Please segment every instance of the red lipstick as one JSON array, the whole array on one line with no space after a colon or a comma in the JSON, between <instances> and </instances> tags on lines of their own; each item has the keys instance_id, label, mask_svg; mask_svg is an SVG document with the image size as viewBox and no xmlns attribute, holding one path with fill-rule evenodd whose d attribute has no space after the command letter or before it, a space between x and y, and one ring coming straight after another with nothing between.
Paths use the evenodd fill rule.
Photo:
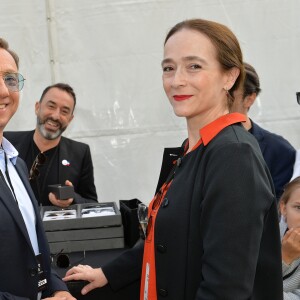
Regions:
<instances>
[{"instance_id":1,"label":"red lipstick","mask_svg":"<svg viewBox=\"0 0 300 300\"><path fill-rule=\"evenodd\" d=\"M188 99L193 96L191 95L174 95L173 97L175 101L183 101Z\"/></svg>"}]
</instances>

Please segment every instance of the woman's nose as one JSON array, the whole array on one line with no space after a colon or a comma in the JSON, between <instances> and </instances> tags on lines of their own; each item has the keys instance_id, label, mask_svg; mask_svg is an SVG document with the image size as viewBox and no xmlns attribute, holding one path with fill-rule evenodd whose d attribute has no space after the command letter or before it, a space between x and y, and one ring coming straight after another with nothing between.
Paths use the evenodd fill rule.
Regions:
<instances>
[{"instance_id":1,"label":"woman's nose","mask_svg":"<svg viewBox=\"0 0 300 300\"><path fill-rule=\"evenodd\" d=\"M184 86L186 83L186 75L184 71L180 68L175 71L173 79L172 84L173 87Z\"/></svg>"}]
</instances>

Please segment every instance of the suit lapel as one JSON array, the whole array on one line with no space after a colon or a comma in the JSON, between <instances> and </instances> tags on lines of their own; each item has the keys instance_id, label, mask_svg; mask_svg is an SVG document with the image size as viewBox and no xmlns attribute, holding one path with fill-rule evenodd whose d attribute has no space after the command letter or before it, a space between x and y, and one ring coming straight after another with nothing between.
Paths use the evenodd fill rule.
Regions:
<instances>
[{"instance_id":1,"label":"suit lapel","mask_svg":"<svg viewBox=\"0 0 300 300\"><path fill-rule=\"evenodd\" d=\"M30 198L34 208L36 214L37 213L39 208L38 209L37 201L33 192L31 188L30 183L28 179L27 174L24 173L24 171L21 166L17 162L15 166L16 169L28 194Z\"/></svg>"},{"instance_id":2,"label":"suit lapel","mask_svg":"<svg viewBox=\"0 0 300 300\"><path fill-rule=\"evenodd\" d=\"M30 246L32 249L32 247L25 223L22 216L21 212L15 199L13 196L11 191L7 185L3 180L1 177L0 182L1 195L0 198L1 200L7 208L8 212L9 211L20 230L24 236L27 242Z\"/></svg>"},{"instance_id":3,"label":"suit lapel","mask_svg":"<svg viewBox=\"0 0 300 300\"><path fill-rule=\"evenodd\" d=\"M31 200L34 210L36 218L36 229L37 237L39 248L40 253L44 253L45 251L45 245L48 243L45 237L44 233L44 229L42 220L40 216L40 209L38 205L38 203L32 190L30 184L29 180L27 178L27 174L24 173L24 171L17 161L16 168L19 175L24 185ZM33 252L34 252L28 235L27 233L28 238L29 239L27 239L31 247Z\"/></svg>"},{"instance_id":4,"label":"suit lapel","mask_svg":"<svg viewBox=\"0 0 300 300\"><path fill-rule=\"evenodd\" d=\"M59 150L58 154L59 164L58 168L59 170L59 176L58 174L59 179L59 183L64 184L67 179L70 179L70 173L69 175L70 167L64 164L63 165L63 161L69 162L69 157L68 152L67 145L65 142L65 140L63 136L59 144Z\"/></svg>"},{"instance_id":5,"label":"suit lapel","mask_svg":"<svg viewBox=\"0 0 300 300\"><path fill-rule=\"evenodd\" d=\"M163 160L160 174L159 179L155 193L157 193L162 185L164 184L167 179L168 176L174 164L173 162L179 158L183 153L184 151L184 147L182 146L183 147L173 148L165 148L164 151L163 156Z\"/></svg>"},{"instance_id":6,"label":"suit lapel","mask_svg":"<svg viewBox=\"0 0 300 300\"><path fill-rule=\"evenodd\" d=\"M24 171L18 162L19 158L15 166L18 173L27 192L32 203L36 218L36 226L38 242L39 242L39 233L41 226L41 220L39 217L40 212L39 209L38 203L33 192L31 188L30 183L27 176L28 176L26 172L24 172ZM33 252L34 252L33 248L32 247L30 239L26 230L26 236L27 240L31 247ZM26 228L24 221L23 222L23 223L25 227Z\"/></svg>"}]
</instances>

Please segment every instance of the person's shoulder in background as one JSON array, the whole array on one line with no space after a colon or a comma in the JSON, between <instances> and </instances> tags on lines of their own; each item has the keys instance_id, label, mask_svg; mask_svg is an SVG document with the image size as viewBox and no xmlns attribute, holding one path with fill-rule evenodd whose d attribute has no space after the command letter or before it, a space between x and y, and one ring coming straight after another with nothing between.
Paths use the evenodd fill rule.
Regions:
<instances>
[{"instance_id":1,"label":"person's shoulder in background","mask_svg":"<svg viewBox=\"0 0 300 300\"><path fill-rule=\"evenodd\" d=\"M282 136L277 134L273 132L271 132L263 128L251 120L252 124L252 129L251 133L256 137L260 144L261 143L265 143L268 148L272 147L271 148L274 153L281 153L282 149L284 149L290 153L295 155L296 153L296 149L292 146L290 142Z\"/></svg>"},{"instance_id":2,"label":"person's shoulder in background","mask_svg":"<svg viewBox=\"0 0 300 300\"><path fill-rule=\"evenodd\" d=\"M26 139L30 140L30 138L33 138L34 130L29 130L31 131L5 131L3 132L3 136L18 150L17 146L20 144L22 144Z\"/></svg>"},{"instance_id":3,"label":"person's shoulder in background","mask_svg":"<svg viewBox=\"0 0 300 300\"><path fill-rule=\"evenodd\" d=\"M293 174L291 178L291 181L295 178L299 176L300 176L300 149L299 149L297 150L296 151L296 156L293 170Z\"/></svg>"}]
</instances>

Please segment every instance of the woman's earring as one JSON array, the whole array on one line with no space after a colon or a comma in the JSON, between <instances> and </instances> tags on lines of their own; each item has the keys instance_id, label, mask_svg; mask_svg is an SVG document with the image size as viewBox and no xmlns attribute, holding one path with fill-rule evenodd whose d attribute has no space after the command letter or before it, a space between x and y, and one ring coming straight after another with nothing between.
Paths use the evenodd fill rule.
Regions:
<instances>
[{"instance_id":1,"label":"woman's earring","mask_svg":"<svg viewBox=\"0 0 300 300\"><path fill-rule=\"evenodd\" d=\"M228 88L226 87L222 88L225 90L227 97L229 95Z\"/></svg>"}]
</instances>

